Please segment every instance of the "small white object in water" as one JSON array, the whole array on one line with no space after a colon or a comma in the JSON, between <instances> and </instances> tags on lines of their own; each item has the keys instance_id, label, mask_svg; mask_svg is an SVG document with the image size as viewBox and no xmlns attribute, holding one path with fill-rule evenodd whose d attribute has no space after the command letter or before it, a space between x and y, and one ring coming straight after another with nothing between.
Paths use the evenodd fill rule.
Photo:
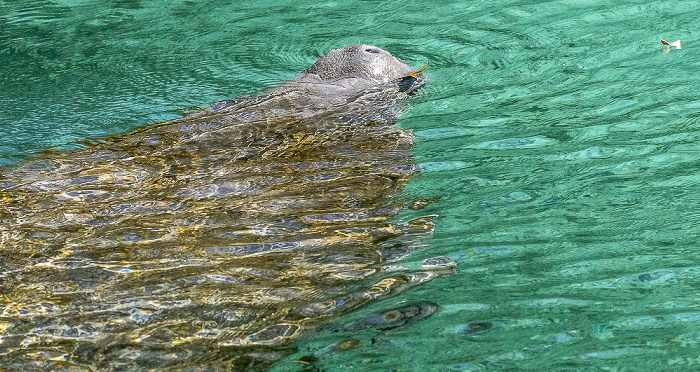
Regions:
<instances>
[{"instance_id":1,"label":"small white object in water","mask_svg":"<svg viewBox=\"0 0 700 372\"><path fill-rule=\"evenodd\" d=\"M670 43L662 39L661 41L664 46L663 51L664 53L668 53L671 46L677 47L675 48L677 49L681 49L681 42L682 41L678 40L672 43Z\"/></svg>"},{"instance_id":2,"label":"small white object in water","mask_svg":"<svg viewBox=\"0 0 700 372\"><path fill-rule=\"evenodd\" d=\"M671 46L675 46L677 50L678 49L681 49L681 42L682 41L678 40L672 43L668 43L668 42L662 39L661 41L664 45Z\"/></svg>"}]
</instances>

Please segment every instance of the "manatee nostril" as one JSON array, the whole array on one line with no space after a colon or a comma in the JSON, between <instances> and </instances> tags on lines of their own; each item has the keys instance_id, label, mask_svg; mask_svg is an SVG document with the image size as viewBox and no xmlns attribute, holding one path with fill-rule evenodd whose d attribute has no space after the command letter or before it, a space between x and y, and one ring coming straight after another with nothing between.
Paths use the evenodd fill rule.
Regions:
<instances>
[{"instance_id":1,"label":"manatee nostril","mask_svg":"<svg viewBox=\"0 0 700 372\"><path fill-rule=\"evenodd\" d=\"M374 48L368 48L364 50L367 52L372 53L379 53L379 50Z\"/></svg>"}]
</instances>

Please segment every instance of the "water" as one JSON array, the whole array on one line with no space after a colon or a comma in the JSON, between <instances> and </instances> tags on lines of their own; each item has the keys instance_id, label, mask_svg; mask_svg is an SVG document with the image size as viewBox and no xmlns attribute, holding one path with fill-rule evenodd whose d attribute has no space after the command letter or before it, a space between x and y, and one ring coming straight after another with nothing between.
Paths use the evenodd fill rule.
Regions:
<instances>
[{"instance_id":1,"label":"water","mask_svg":"<svg viewBox=\"0 0 700 372\"><path fill-rule=\"evenodd\" d=\"M429 62L429 83L409 104L396 125L416 136L410 159L423 170L387 199L399 204L425 200L423 210L402 209L389 226L398 226L424 216L435 215L432 236L423 232L397 234L402 251L391 264L419 273L422 260L444 254L457 262L456 271L326 319L315 333L258 352L258 368L281 370L323 369L330 370L678 370L695 368L700 362L700 306L696 294L700 269L695 252L698 241L698 131L700 107L697 48L700 2L601 1L528 3L520 2L335 2L301 5L297 2L245 4L139 1L0 2L0 126L0 158L3 164L15 164L46 148L69 149L74 141L101 138L171 118L212 101L258 93L296 75L328 50L360 42L378 45L418 68ZM94 288L60 289L73 281L59 270L45 278L27 277L22 294L3 286L2 355L27 368L62 368L90 353L115 356L116 363L144 368L161 365L185 368L225 359L231 347L195 348L167 345L152 354L129 353L110 342L65 350L63 342L47 343L38 330L17 336L17 316L10 310L11 297L33 296L49 284L65 297L94 294ZM366 321L411 304L438 303L440 311L393 328ZM146 329L154 310L142 304L128 307L130 320L142 320ZM185 287L217 292L215 280L202 284L173 285L178 296L186 296ZM202 262L167 252L157 259L191 259L200 269L216 260L201 255ZM659 39L682 40L683 49L664 52ZM178 332L202 335L209 326L193 322ZM392 275L390 270L346 290L352 292ZM144 261L147 251L103 251L99 255L141 254ZM165 313L181 316L176 304L165 304ZM131 301L135 295L126 285L119 293ZM44 313L61 304L44 302ZM365 244L367 256L377 247Z\"/></svg>"}]
</instances>

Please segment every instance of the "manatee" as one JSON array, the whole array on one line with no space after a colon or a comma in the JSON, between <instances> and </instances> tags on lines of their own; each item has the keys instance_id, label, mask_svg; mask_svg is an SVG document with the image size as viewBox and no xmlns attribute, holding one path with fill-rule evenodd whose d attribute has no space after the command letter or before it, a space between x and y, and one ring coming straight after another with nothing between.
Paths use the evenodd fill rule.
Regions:
<instances>
[{"instance_id":1,"label":"manatee","mask_svg":"<svg viewBox=\"0 0 700 372\"><path fill-rule=\"evenodd\" d=\"M1 355L8 369L31 364L41 368L145 369L155 366L243 369L252 364L267 365L290 351L281 345L310 331L320 321L394 295L435 277L429 270L385 269L387 263L423 246L419 238L431 230L430 222L397 224L388 221L409 203L396 198L416 170L411 154L414 139L409 132L394 127L397 115L407 106L399 101L414 93L428 81L423 75L382 49L368 45L356 45L329 52L301 74L261 95L217 102L181 118L140 128L128 133L74 144L73 150L47 151L14 167L0 168L0 286L3 296Z\"/></svg>"}]
</instances>

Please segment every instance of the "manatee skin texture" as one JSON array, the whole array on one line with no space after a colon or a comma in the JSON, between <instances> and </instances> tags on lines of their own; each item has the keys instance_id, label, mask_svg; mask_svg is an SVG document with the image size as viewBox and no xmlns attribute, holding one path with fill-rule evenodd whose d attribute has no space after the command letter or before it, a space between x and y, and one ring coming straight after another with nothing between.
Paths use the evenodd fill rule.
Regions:
<instances>
[{"instance_id":1,"label":"manatee skin texture","mask_svg":"<svg viewBox=\"0 0 700 372\"><path fill-rule=\"evenodd\" d=\"M322 114L331 114L340 110L348 117L353 117L355 122L379 119L391 122L395 119L396 112L390 113L399 99L414 93L428 81L423 75L410 76L414 69L384 50L371 45L361 44L329 51L300 75L279 85L271 90L269 94L249 99L234 101L229 100L213 103L208 110L212 112L229 111L242 111L238 118L244 121L259 121L266 117L275 116L291 116L297 118L307 118Z\"/></svg>"}]
</instances>

